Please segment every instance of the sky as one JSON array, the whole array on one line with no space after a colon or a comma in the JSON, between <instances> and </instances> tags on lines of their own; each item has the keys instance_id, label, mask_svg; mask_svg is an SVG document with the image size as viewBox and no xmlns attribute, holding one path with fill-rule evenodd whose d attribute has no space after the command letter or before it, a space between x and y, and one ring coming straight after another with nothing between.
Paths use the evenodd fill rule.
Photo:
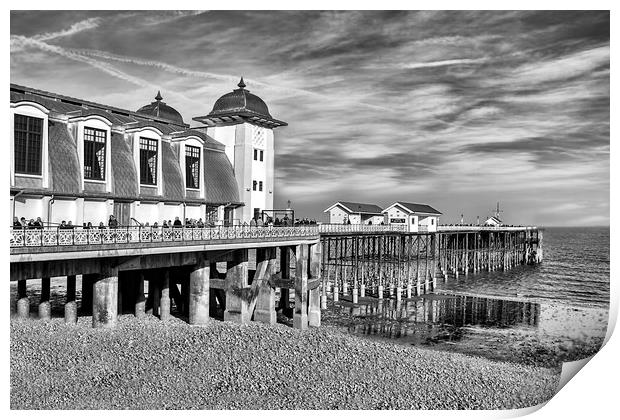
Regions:
<instances>
[{"instance_id":1,"label":"sky","mask_svg":"<svg viewBox=\"0 0 620 420\"><path fill-rule=\"evenodd\" d=\"M526 11L324 11L152 11L11 11L10 82L131 110L152 102L157 90L186 120L209 113L218 97L234 89L242 75L250 91L265 100L273 117L287 122L289 126L275 129L276 167L275 207L284 208L289 199L298 216L326 220L324 210L337 201L372 203L384 207L396 201L427 203L443 213L440 223L471 222L490 216L499 201L505 223L547 226L610 225L610 12Z\"/></svg>"}]
</instances>

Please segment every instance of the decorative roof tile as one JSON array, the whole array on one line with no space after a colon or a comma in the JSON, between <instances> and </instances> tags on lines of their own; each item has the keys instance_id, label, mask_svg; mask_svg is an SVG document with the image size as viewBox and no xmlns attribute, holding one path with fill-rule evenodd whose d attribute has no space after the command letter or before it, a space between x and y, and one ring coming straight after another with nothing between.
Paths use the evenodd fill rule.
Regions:
<instances>
[{"instance_id":1,"label":"decorative roof tile","mask_svg":"<svg viewBox=\"0 0 620 420\"><path fill-rule=\"evenodd\" d=\"M225 153L218 151L203 148L205 180L205 191L207 204L216 204L239 203L239 194L233 168Z\"/></svg>"},{"instance_id":2,"label":"decorative roof tile","mask_svg":"<svg viewBox=\"0 0 620 420\"><path fill-rule=\"evenodd\" d=\"M162 152L162 164L163 186L163 195L167 200L182 201L185 197L185 181L183 178L181 169L179 164L179 160L177 155L169 142L161 142Z\"/></svg>"}]
</instances>

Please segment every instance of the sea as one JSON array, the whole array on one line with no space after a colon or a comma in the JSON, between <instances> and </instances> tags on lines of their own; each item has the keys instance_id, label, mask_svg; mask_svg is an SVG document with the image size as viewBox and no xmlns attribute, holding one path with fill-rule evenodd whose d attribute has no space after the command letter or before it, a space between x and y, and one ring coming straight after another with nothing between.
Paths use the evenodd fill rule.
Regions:
<instances>
[{"instance_id":1,"label":"sea","mask_svg":"<svg viewBox=\"0 0 620 420\"><path fill-rule=\"evenodd\" d=\"M364 299L355 304L345 298L335 304L331 303L324 316L324 323L370 339L390 340L396 343L471 354L494 359L545 366L560 366L561 362L575 360L593 355L601 346L607 330L610 300L610 232L608 227L550 227L544 229L543 249L544 259L541 264L520 266L507 271L483 272L446 280L439 279L434 293L402 301Z\"/></svg>"}]
</instances>

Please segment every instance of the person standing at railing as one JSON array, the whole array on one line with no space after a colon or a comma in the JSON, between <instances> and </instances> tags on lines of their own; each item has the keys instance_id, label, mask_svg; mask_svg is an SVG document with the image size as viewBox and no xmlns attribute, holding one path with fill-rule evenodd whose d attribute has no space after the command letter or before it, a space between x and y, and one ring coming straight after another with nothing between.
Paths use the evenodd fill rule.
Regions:
<instances>
[{"instance_id":1,"label":"person standing at railing","mask_svg":"<svg viewBox=\"0 0 620 420\"><path fill-rule=\"evenodd\" d=\"M102 230L100 229L106 229L106 227L103 222L100 222L98 228L98 229Z\"/></svg>"},{"instance_id":2,"label":"person standing at railing","mask_svg":"<svg viewBox=\"0 0 620 420\"><path fill-rule=\"evenodd\" d=\"M257 225L257 223L255 219L253 217L250 221L250 227L256 227Z\"/></svg>"},{"instance_id":3,"label":"person standing at railing","mask_svg":"<svg viewBox=\"0 0 620 420\"><path fill-rule=\"evenodd\" d=\"M175 228L182 228L183 226L182 222L180 221L179 217L175 217L175 220L173 226Z\"/></svg>"},{"instance_id":4,"label":"person standing at railing","mask_svg":"<svg viewBox=\"0 0 620 420\"><path fill-rule=\"evenodd\" d=\"M262 219L263 218L258 218L256 222L257 227L264 227L264 223Z\"/></svg>"},{"instance_id":5,"label":"person standing at railing","mask_svg":"<svg viewBox=\"0 0 620 420\"><path fill-rule=\"evenodd\" d=\"M164 219L162 227L165 228L163 229L169 228L168 222L165 220Z\"/></svg>"},{"instance_id":6,"label":"person standing at railing","mask_svg":"<svg viewBox=\"0 0 620 420\"><path fill-rule=\"evenodd\" d=\"M13 229L22 229L23 226L22 225L17 217L14 217L13 220Z\"/></svg>"},{"instance_id":7,"label":"person standing at railing","mask_svg":"<svg viewBox=\"0 0 620 420\"><path fill-rule=\"evenodd\" d=\"M202 218L199 218L198 222L197 223L197 227L200 228L204 228L205 226L204 222L203 222Z\"/></svg>"},{"instance_id":8,"label":"person standing at railing","mask_svg":"<svg viewBox=\"0 0 620 420\"><path fill-rule=\"evenodd\" d=\"M118 222L114 215L110 215L108 223L109 228L114 229L116 229L118 226Z\"/></svg>"},{"instance_id":9,"label":"person standing at railing","mask_svg":"<svg viewBox=\"0 0 620 420\"><path fill-rule=\"evenodd\" d=\"M91 222L88 222L86 226L87 231L88 230L93 229L93 226Z\"/></svg>"},{"instance_id":10,"label":"person standing at railing","mask_svg":"<svg viewBox=\"0 0 620 420\"><path fill-rule=\"evenodd\" d=\"M73 231L74 227L72 223L72 221L69 221L66 226L67 229L72 229Z\"/></svg>"}]
</instances>

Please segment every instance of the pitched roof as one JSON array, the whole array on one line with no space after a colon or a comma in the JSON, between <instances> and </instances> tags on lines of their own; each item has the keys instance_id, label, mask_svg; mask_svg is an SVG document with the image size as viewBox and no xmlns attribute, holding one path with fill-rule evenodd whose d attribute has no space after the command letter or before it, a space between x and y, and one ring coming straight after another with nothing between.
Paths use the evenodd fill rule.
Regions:
<instances>
[{"instance_id":1,"label":"pitched roof","mask_svg":"<svg viewBox=\"0 0 620 420\"><path fill-rule=\"evenodd\" d=\"M382 208L374 204L360 203L353 202L339 201L324 211L325 212L331 210L334 206L339 205L343 207L351 213L358 213L377 214L381 214Z\"/></svg>"},{"instance_id":2,"label":"pitched roof","mask_svg":"<svg viewBox=\"0 0 620 420\"><path fill-rule=\"evenodd\" d=\"M412 213L419 213L434 214L438 215L442 214L442 213L430 206L425 204L411 203L401 202L397 202L386 208L386 210L394 205L398 205L408 210Z\"/></svg>"},{"instance_id":3,"label":"pitched roof","mask_svg":"<svg viewBox=\"0 0 620 420\"><path fill-rule=\"evenodd\" d=\"M123 197L137 197L139 193L138 186L138 178L130 147L121 134L112 132L111 137L111 154L112 184L113 192L116 196Z\"/></svg>"},{"instance_id":4,"label":"pitched roof","mask_svg":"<svg viewBox=\"0 0 620 420\"><path fill-rule=\"evenodd\" d=\"M92 113L104 116L117 124L128 124L134 122L155 122L157 128L165 127L162 131L166 134L173 131L188 128L188 124L166 118L162 116L144 114L80 99L28 87L15 84L10 84L10 102L29 101L38 103L53 112L62 114L66 114L74 112L76 116L80 116L83 112Z\"/></svg>"},{"instance_id":5,"label":"pitched roof","mask_svg":"<svg viewBox=\"0 0 620 420\"><path fill-rule=\"evenodd\" d=\"M80 185L76 174L80 174L76 144L74 140L68 131L66 124L49 121L49 139L48 144L50 172L51 172L51 183L50 187L54 192L71 194L80 192Z\"/></svg>"},{"instance_id":6,"label":"pitched roof","mask_svg":"<svg viewBox=\"0 0 620 420\"><path fill-rule=\"evenodd\" d=\"M162 192L164 197L169 200L175 200L182 201L185 197L185 181L182 174L178 157L169 142L161 141L162 153L162 165L163 185Z\"/></svg>"},{"instance_id":7,"label":"pitched roof","mask_svg":"<svg viewBox=\"0 0 620 420\"><path fill-rule=\"evenodd\" d=\"M232 165L223 151L217 151L207 148L203 148L205 175L205 199L208 204L225 204L229 203L240 204L238 188Z\"/></svg>"}]
</instances>

